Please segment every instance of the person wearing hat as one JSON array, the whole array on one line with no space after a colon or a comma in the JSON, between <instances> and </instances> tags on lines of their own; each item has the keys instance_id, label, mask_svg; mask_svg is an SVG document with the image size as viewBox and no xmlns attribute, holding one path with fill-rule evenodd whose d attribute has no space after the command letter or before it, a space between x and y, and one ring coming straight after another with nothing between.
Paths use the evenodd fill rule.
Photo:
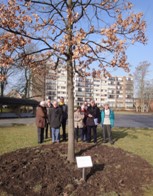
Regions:
<instances>
[{"instance_id":1,"label":"person wearing hat","mask_svg":"<svg viewBox=\"0 0 153 196\"><path fill-rule=\"evenodd\" d=\"M46 107L46 103L45 101L41 101L37 107L36 112L36 122L38 137L38 143L43 143L44 139L44 129L46 125L47 114Z\"/></svg>"},{"instance_id":2,"label":"person wearing hat","mask_svg":"<svg viewBox=\"0 0 153 196\"><path fill-rule=\"evenodd\" d=\"M106 135L107 136L108 136L109 141L112 145L113 144L112 135L112 130L111 130L114 125L114 121L115 117L114 115L114 111L110 109L109 104L107 101L105 104L104 102L104 108L101 112L101 121L103 132L102 131L103 135L103 143L106 143L107 141Z\"/></svg>"}]
</instances>

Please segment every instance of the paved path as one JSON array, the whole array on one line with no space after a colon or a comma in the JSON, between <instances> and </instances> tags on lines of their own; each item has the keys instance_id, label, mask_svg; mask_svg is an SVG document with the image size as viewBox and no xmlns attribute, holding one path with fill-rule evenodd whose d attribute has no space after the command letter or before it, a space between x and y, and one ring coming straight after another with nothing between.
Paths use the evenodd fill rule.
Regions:
<instances>
[{"instance_id":1,"label":"paved path","mask_svg":"<svg viewBox=\"0 0 153 196\"><path fill-rule=\"evenodd\" d=\"M115 117L115 127L128 127L145 128L153 128L153 115L149 114L148 115L136 114L116 114ZM12 119L0 119L0 126L11 126L13 124L28 124L35 123L35 118L16 118Z\"/></svg>"},{"instance_id":2,"label":"paved path","mask_svg":"<svg viewBox=\"0 0 153 196\"><path fill-rule=\"evenodd\" d=\"M151 114L144 115L142 114L116 114L115 125L115 126L120 127L134 127L139 128L137 127L142 128L153 128L153 115Z\"/></svg>"}]
</instances>

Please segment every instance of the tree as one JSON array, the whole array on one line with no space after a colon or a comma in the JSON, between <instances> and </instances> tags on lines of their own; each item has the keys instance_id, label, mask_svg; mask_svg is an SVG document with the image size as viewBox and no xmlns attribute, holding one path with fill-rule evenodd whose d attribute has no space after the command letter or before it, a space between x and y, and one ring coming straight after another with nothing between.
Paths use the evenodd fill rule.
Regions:
<instances>
[{"instance_id":1,"label":"tree","mask_svg":"<svg viewBox=\"0 0 153 196\"><path fill-rule=\"evenodd\" d=\"M135 87L137 90L137 94L138 98L140 98L141 113L142 112L144 112L145 101L145 97L146 95L144 94L148 93L148 89L147 89L148 87L146 78L148 74L148 70L150 65L151 64L146 61L145 61L143 62L142 62L137 66L134 74L135 78Z\"/></svg>"},{"instance_id":2,"label":"tree","mask_svg":"<svg viewBox=\"0 0 153 196\"><path fill-rule=\"evenodd\" d=\"M73 76L75 71L83 77L91 75L94 77L102 72L107 76L109 76L108 67L119 67L127 71L129 70L126 54L127 45L137 42L144 43L146 42L144 31L146 26L145 21L142 20L143 14L141 13L132 13L132 3L121 0L105 0L101 1L97 0L89 0L85 1L79 0L74 1L70 0L46 0L42 1L32 0L29 1L9 0L7 5L5 2L0 6L0 28L6 32L4 38L3 35L0 39L6 39L1 49L2 53L18 48L18 53L20 47L28 42L38 43L39 49L33 53L28 53L25 55L29 56L40 53L41 57L40 61L49 59L51 61L50 68L55 69L58 65L62 65L67 70L68 92L68 132L69 136L68 145L68 160L73 163L74 159L74 146L73 115L74 111L73 106ZM95 66L98 67L91 72L90 68Z\"/></svg>"},{"instance_id":3,"label":"tree","mask_svg":"<svg viewBox=\"0 0 153 196\"><path fill-rule=\"evenodd\" d=\"M38 60L39 59L39 55L25 55L28 53L36 53L34 52L38 50L37 49L36 45L32 44L26 44L26 45L22 47L22 53L19 55L23 57L16 60L16 66L18 73L18 78L16 84L17 84L16 87L18 90L23 96L23 98L31 98L32 96L32 94L30 94L32 87L34 92L37 91L38 88L40 93L40 91L43 91L44 85L44 78L38 79L34 81L33 76L34 75L36 74L40 71L45 75L45 65L42 65ZM38 65L38 62L36 66L36 63L37 61L39 62L39 66L41 65L41 71L39 67L37 68L37 72L35 70L35 74L33 71L33 67L37 67ZM39 82L39 87L37 87L38 82ZM44 92L43 94L43 99L44 97ZM41 81L40 83L39 81L40 79ZM45 63L45 61L42 62Z\"/></svg>"},{"instance_id":4,"label":"tree","mask_svg":"<svg viewBox=\"0 0 153 196\"><path fill-rule=\"evenodd\" d=\"M144 98L147 108L147 112L149 112L150 108L151 101L153 100L153 80L148 80L150 81L147 80L145 84Z\"/></svg>"},{"instance_id":5,"label":"tree","mask_svg":"<svg viewBox=\"0 0 153 196\"><path fill-rule=\"evenodd\" d=\"M10 66L7 66L6 63L9 64L12 62L7 59L11 59L10 58L12 54L12 52L8 53L10 52L5 51L4 53L0 53L0 96L4 97L2 96L4 96L4 92L7 85L9 76L11 75ZM0 47L4 44L4 40L2 39L0 39ZM0 34L0 36L4 36L4 32L3 30ZM4 62L5 60L5 64Z\"/></svg>"},{"instance_id":6,"label":"tree","mask_svg":"<svg viewBox=\"0 0 153 196\"><path fill-rule=\"evenodd\" d=\"M1 92L0 96L2 96L3 98L4 94L4 90L7 82L6 79L7 77L6 76L8 72L8 69L4 67L0 67L0 75L2 75L3 76L1 80L0 81L0 92Z\"/></svg>"}]
</instances>

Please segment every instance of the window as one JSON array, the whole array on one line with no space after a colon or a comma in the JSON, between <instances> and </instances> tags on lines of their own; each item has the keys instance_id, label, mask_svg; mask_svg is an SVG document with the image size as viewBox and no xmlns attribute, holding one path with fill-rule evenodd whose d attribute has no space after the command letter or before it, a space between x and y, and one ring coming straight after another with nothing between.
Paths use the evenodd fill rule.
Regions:
<instances>
[{"instance_id":1,"label":"window","mask_svg":"<svg viewBox=\"0 0 153 196\"><path fill-rule=\"evenodd\" d=\"M83 101L83 98L78 98L78 101Z\"/></svg>"},{"instance_id":2,"label":"window","mask_svg":"<svg viewBox=\"0 0 153 196\"><path fill-rule=\"evenodd\" d=\"M82 92L82 88L78 88L78 92Z\"/></svg>"}]
</instances>

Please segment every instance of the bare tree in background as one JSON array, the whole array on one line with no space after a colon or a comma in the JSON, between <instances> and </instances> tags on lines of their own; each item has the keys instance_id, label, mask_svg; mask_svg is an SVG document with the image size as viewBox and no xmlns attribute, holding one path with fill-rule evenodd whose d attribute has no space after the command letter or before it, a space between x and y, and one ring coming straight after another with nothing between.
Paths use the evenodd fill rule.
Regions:
<instances>
[{"instance_id":1,"label":"bare tree in background","mask_svg":"<svg viewBox=\"0 0 153 196\"><path fill-rule=\"evenodd\" d=\"M137 66L134 74L135 78L135 87L137 94L136 92L138 99L139 97L140 101L141 112L144 112L145 108L145 102L146 92L148 95L149 91L148 93L148 86L149 88L147 79L150 63L146 62L148 61L144 61L142 62Z\"/></svg>"}]
</instances>

